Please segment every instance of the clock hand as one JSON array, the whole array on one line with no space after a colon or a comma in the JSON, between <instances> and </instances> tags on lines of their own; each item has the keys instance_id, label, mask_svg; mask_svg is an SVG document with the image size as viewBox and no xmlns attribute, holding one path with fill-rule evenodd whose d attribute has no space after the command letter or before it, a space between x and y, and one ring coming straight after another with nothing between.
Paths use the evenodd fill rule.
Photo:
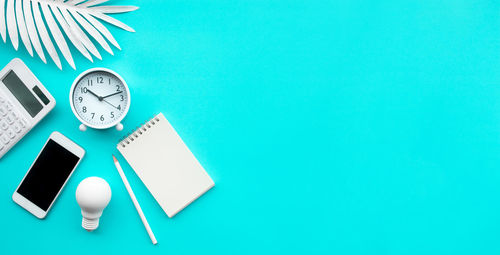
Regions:
<instances>
[{"instance_id":1,"label":"clock hand","mask_svg":"<svg viewBox=\"0 0 500 255\"><path fill-rule=\"evenodd\" d=\"M116 95L123 92L124 91L119 91L115 93L112 93L112 94L102 97L103 99L109 97Z\"/></svg>"},{"instance_id":2,"label":"clock hand","mask_svg":"<svg viewBox=\"0 0 500 255\"><path fill-rule=\"evenodd\" d=\"M89 89L86 90L91 93L93 95L99 99L99 101L102 101L103 99L103 97L99 96L95 93Z\"/></svg>"},{"instance_id":3,"label":"clock hand","mask_svg":"<svg viewBox=\"0 0 500 255\"><path fill-rule=\"evenodd\" d=\"M110 103L106 100L103 99L103 101L115 108L118 109L117 107Z\"/></svg>"}]
</instances>

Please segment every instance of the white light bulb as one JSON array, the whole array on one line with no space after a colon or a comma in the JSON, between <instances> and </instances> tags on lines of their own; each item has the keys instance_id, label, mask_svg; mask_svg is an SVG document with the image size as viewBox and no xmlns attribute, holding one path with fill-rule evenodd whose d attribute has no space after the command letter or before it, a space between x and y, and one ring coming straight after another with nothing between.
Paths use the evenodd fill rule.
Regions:
<instances>
[{"instance_id":1,"label":"white light bulb","mask_svg":"<svg viewBox=\"0 0 500 255\"><path fill-rule=\"evenodd\" d=\"M107 206L111 198L111 190L109 185L104 179L97 177L89 177L81 181L76 190L76 199L78 203L81 208L82 217L82 227L89 231L93 231L98 227L99 223L99 218L101 217L103 209Z\"/></svg>"}]
</instances>

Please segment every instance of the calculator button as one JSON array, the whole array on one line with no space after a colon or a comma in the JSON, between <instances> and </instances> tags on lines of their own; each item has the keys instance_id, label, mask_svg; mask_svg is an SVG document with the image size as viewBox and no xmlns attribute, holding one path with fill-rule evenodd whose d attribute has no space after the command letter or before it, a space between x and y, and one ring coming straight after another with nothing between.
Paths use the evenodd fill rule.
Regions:
<instances>
[{"instance_id":1,"label":"calculator button","mask_svg":"<svg viewBox=\"0 0 500 255\"><path fill-rule=\"evenodd\" d=\"M7 102L6 107L6 108L9 112L12 108L12 104L9 102Z\"/></svg>"},{"instance_id":2,"label":"calculator button","mask_svg":"<svg viewBox=\"0 0 500 255\"><path fill-rule=\"evenodd\" d=\"M14 120L17 119L13 116L11 115L13 114L9 114L5 119L6 120L8 124L10 124L14 123Z\"/></svg>"},{"instance_id":3,"label":"calculator button","mask_svg":"<svg viewBox=\"0 0 500 255\"><path fill-rule=\"evenodd\" d=\"M14 123L12 126L15 132L18 133L22 130L22 129L18 123Z\"/></svg>"},{"instance_id":4,"label":"calculator button","mask_svg":"<svg viewBox=\"0 0 500 255\"><path fill-rule=\"evenodd\" d=\"M1 96L0 99L0 103L4 103L5 101Z\"/></svg>"},{"instance_id":5,"label":"calculator button","mask_svg":"<svg viewBox=\"0 0 500 255\"><path fill-rule=\"evenodd\" d=\"M18 123L22 126L21 127L25 128L27 125L27 121L24 119L20 119Z\"/></svg>"},{"instance_id":6,"label":"calculator button","mask_svg":"<svg viewBox=\"0 0 500 255\"><path fill-rule=\"evenodd\" d=\"M15 138L16 135L14 131L10 129L9 130L8 129L6 133L11 139Z\"/></svg>"},{"instance_id":7,"label":"calculator button","mask_svg":"<svg viewBox=\"0 0 500 255\"><path fill-rule=\"evenodd\" d=\"M19 118L18 114L15 114L17 113L13 111L12 113L11 111L11 115L15 118L13 119L18 119Z\"/></svg>"},{"instance_id":8,"label":"calculator button","mask_svg":"<svg viewBox=\"0 0 500 255\"><path fill-rule=\"evenodd\" d=\"M1 152L4 147L4 145L1 141L0 144L0 150Z\"/></svg>"},{"instance_id":9,"label":"calculator button","mask_svg":"<svg viewBox=\"0 0 500 255\"><path fill-rule=\"evenodd\" d=\"M0 141L4 144L8 144L10 140L5 134L0 136Z\"/></svg>"},{"instance_id":10,"label":"calculator button","mask_svg":"<svg viewBox=\"0 0 500 255\"><path fill-rule=\"evenodd\" d=\"M8 112L6 108L2 106L0 106L0 116L5 116Z\"/></svg>"},{"instance_id":11,"label":"calculator button","mask_svg":"<svg viewBox=\"0 0 500 255\"><path fill-rule=\"evenodd\" d=\"M0 128L4 130L7 130L9 126L4 120L0 120Z\"/></svg>"}]
</instances>

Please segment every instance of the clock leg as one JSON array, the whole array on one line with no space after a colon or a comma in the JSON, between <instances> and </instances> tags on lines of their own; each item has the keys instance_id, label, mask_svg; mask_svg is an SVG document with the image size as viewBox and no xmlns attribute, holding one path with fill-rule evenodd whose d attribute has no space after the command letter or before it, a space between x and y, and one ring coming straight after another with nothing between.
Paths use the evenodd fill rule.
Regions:
<instances>
[{"instance_id":1,"label":"clock leg","mask_svg":"<svg viewBox=\"0 0 500 255\"><path fill-rule=\"evenodd\" d=\"M122 131L123 129L123 125L120 123L119 122L116 126L116 128L118 131Z\"/></svg>"},{"instance_id":2,"label":"clock leg","mask_svg":"<svg viewBox=\"0 0 500 255\"><path fill-rule=\"evenodd\" d=\"M79 127L79 130L82 131L86 131L87 130L87 126L86 126L83 124L82 123Z\"/></svg>"}]
</instances>

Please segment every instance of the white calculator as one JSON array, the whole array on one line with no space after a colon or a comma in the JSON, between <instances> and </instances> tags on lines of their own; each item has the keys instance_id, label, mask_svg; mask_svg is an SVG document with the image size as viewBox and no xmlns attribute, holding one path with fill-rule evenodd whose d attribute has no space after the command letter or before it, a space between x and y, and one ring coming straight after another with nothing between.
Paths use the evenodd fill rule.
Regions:
<instances>
[{"instance_id":1,"label":"white calculator","mask_svg":"<svg viewBox=\"0 0 500 255\"><path fill-rule=\"evenodd\" d=\"M15 57L6 67L0 71L0 159L8 151L28 132L43 118L54 108L56 101L41 83L23 62L19 59Z\"/></svg>"}]
</instances>

